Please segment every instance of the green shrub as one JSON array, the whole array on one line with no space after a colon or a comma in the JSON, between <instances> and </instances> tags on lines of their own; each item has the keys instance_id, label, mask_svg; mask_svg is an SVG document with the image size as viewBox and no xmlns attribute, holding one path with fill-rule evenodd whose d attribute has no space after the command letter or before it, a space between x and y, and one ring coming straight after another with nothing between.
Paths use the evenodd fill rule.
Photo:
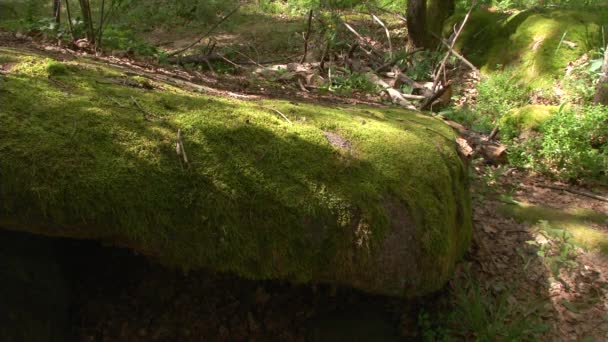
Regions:
<instances>
[{"instance_id":1,"label":"green shrub","mask_svg":"<svg viewBox=\"0 0 608 342\"><path fill-rule=\"evenodd\" d=\"M573 109L561 110L558 114L553 116L540 127L543 135L538 154L542 162L552 169L558 172L560 176L568 178L606 178L608 167L608 107L602 106L589 106L577 111Z\"/></svg>"},{"instance_id":2,"label":"green shrub","mask_svg":"<svg viewBox=\"0 0 608 342\"><path fill-rule=\"evenodd\" d=\"M478 94L476 110L495 119L499 118L514 108L524 106L529 100L531 90L528 86L515 77L510 70L495 72L489 77L481 81L478 86Z\"/></svg>"},{"instance_id":3,"label":"green shrub","mask_svg":"<svg viewBox=\"0 0 608 342\"><path fill-rule=\"evenodd\" d=\"M116 27L109 27L104 31L103 40L103 44L105 48L116 50L122 50L131 51L139 55L155 55L159 52L156 47L140 39L138 39L132 31L127 29Z\"/></svg>"}]
</instances>

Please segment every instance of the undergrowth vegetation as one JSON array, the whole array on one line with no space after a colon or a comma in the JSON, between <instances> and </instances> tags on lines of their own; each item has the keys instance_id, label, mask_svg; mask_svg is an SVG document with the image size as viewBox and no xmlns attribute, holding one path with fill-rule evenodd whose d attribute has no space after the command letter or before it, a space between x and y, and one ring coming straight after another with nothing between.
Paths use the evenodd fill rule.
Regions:
<instances>
[{"instance_id":1,"label":"undergrowth vegetation","mask_svg":"<svg viewBox=\"0 0 608 342\"><path fill-rule=\"evenodd\" d=\"M483 288L476 279L472 276L470 271L465 271L462 277L452 281L452 285L449 290L450 295L446 301L439 304L440 309L435 308L435 312L431 313L424 310L420 312L418 319L419 330L423 341L428 342L443 342L459 340L470 340L487 342L496 341L522 341L535 340L539 335L548 330L548 326L539 318L543 310L542 302L535 305L521 305L513 296L515 289L510 287L506 284L495 284L492 290Z\"/></svg>"}]
</instances>

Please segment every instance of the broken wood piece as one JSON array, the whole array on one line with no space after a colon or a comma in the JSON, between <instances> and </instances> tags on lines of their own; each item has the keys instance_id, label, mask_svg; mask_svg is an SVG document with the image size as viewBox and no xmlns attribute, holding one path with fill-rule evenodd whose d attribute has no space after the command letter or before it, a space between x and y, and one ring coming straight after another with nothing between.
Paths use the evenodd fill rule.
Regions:
<instances>
[{"instance_id":1,"label":"broken wood piece","mask_svg":"<svg viewBox=\"0 0 608 342\"><path fill-rule=\"evenodd\" d=\"M421 106L419 110L429 110L434 102L442 96L449 90L451 86L450 82L447 83L447 84L438 90L424 101Z\"/></svg>"},{"instance_id":2,"label":"broken wood piece","mask_svg":"<svg viewBox=\"0 0 608 342\"><path fill-rule=\"evenodd\" d=\"M465 141L457 139L457 142L460 147L460 149L467 157L471 157L475 153L477 153L483 157L488 163L496 165L505 163L507 155L506 156L507 146L488 139L485 135L474 132L459 124L453 121L444 119L444 122L454 129Z\"/></svg>"},{"instance_id":3,"label":"broken wood piece","mask_svg":"<svg viewBox=\"0 0 608 342\"><path fill-rule=\"evenodd\" d=\"M413 106L411 102L406 99L402 93L392 87L375 74L371 73L366 73L368 80L377 85L381 87L383 91L387 93L391 99L392 102L407 108L415 110L415 106Z\"/></svg>"}]
</instances>

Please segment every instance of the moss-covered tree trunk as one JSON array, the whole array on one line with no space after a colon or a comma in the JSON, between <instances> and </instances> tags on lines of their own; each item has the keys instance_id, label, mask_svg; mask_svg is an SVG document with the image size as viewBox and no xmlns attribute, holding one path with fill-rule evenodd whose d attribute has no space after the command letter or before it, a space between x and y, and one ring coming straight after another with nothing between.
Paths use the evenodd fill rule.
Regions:
<instances>
[{"instance_id":1,"label":"moss-covered tree trunk","mask_svg":"<svg viewBox=\"0 0 608 342\"><path fill-rule=\"evenodd\" d=\"M602 74L599 81L597 86L596 91L594 98L594 103L599 104L608 105L608 46L605 50L604 59L602 70Z\"/></svg>"},{"instance_id":2,"label":"moss-covered tree trunk","mask_svg":"<svg viewBox=\"0 0 608 342\"><path fill-rule=\"evenodd\" d=\"M406 15L409 43L410 46L415 47L428 47L426 25L426 19L427 7L426 0L410 0L407 4L407 11Z\"/></svg>"}]
</instances>

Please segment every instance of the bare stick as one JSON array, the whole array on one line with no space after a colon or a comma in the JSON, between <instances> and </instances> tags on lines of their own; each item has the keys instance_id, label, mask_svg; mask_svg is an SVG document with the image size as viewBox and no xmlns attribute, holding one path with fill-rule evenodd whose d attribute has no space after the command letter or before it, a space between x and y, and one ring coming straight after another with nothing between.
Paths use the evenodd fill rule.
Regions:
<instances>
[{"instance_id":1,"label":"bare stick","mask_svg":"<svg viewBox=\"0 0 608 342\"><path fill-rule=\"evenodd\" d=\"M290 124L293 124L293 122L284 114L280 111L276 109L268 107L262 106L262 108L263 108L274 111L277 113Z\"/></svg>"},{"instance_id":2,"label":"bare stick","mask_svg":"<svg viewBox=\"0 0 608 342\"><path fill-rule=\"evenodd\" d=\"M304 47L304 53L301 59L300 60L300 64L304 63L306 59L308 51L308 43L311 31L311 26L313 14L312 8L309 12L308 22L308 26L305 38Z\"/></svg>"},{"instance_id":3,"label":"bare stick","mask_svg":"<svg viewBox=\"0 0 608 342\"><path fill-rule=\"evenodd\" d=\"M393 55L393 51L392 44L391 40L390 33L387 27L376 15L372 14L371 13L372 18L380 25L383 27L387 36L388 43L389 47L389 56L392 60Z\"/></svg>"},{"instance_id":4,"label":"bare stick","mask_svg":"<svg viewBox=\"0 0 608 342\"><path fill-rule=\"evenodd\" d=\"M474 66L474 65L463 56L454 50L452 46L449 44L442 38L431 32L432 35L436 38L447 48L450 53L459 59L475 72L479 75L481 74L478 68Z\"/></svg>"},{"instance_id":5,"label":"bare stick","mask_svg":"<svg viewBox=\"0 0 608 342\"><path fill-rule=\"evenodd\" d=\"M175 51L167 55L170 56L168 57L174 56L187 50L198 44L205 38L211 34L216 28L231 16L235 13L237 12L241 5L240 4L230 12L212 27L204 34L194 42L183 48Z\"/></svg>"},{"instance_id":6,"label":"bare stick","mask_svg":"<svg viewBox=\"0 0 608 342\"><path fill-rule=\"evenodd\" d=\"M466 15L462 23L459 28L456 32L452 40L448 51L436 73L435 78L433 84L433 91L435 91L439 81L441 73L444 70L445 66L459 36L463 30L464 27L468 20L473 9L477 5L477 0L473 0L473 2Z\"/></svg>"},{"instance_id":7,"label":"bare stick","mask_svg":"<svg viewBox=\"0 0 608 342\"><path fill-rule=\"evenodd\" d=\"M149 116L152 117L156 116L155 115L150 113L143 108L136 99L132 96L131 95L131 99L139 111L140 110L143 114L143 116L145 120L150 121Z\"/></svg>"},{"instance_id":8,"label":"bare stick","mask_svg":"<svg viewBox=\"0 0 608 342\"><path fill-rule=\"evenodd\" d=\"M608 202L608 198L603 196L596 195L591 193L578 190L565 187L552 185L536 184L535 186L543 188L546 188L556 190L564 191L583 196L605 202Z\"/></svg>"},{"instance_id":9,"label":"bare stick","mask_svg":"<svg viewBox=\"0 0 608 342\"><path fill-rule=\"evenodd\" d=\"M359 39L359 41L371 47L371 46L364 37L359 34L353 27L346 22L343 22L343 23L347 28L350 31ZM366 50L361 47L360 48L364 51L365 51L367 55L372 55L373 49L373 48L369 51Z\"/></svg>"}]
</instances>

